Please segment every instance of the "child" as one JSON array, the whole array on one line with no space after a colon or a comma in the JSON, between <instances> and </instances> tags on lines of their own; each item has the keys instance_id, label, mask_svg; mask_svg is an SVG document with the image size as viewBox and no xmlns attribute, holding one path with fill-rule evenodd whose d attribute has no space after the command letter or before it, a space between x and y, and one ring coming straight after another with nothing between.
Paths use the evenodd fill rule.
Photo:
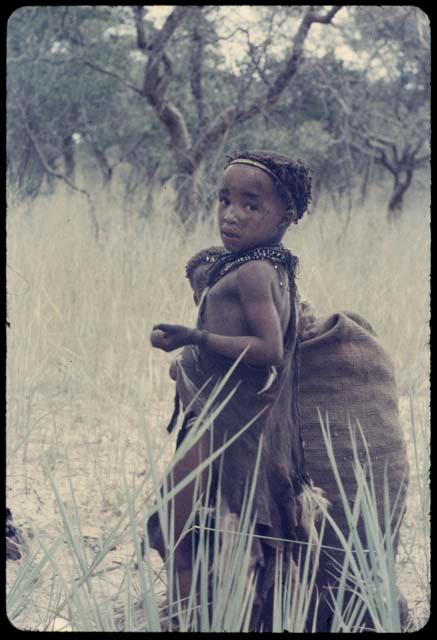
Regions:
<instances>
[{"instance_id":1,"label":"child","mask_svg":"<svg viewBox=\"0 0 437 640\"><path fill-rule=\"evenodd\" d=\"M207 286L207 271L217 259L226 253L225 247L219 247L213 246L206 249L201 250L191 257L186 266L186 275L193 291L193 299L197 307L201 300L203 293ZM316 311L314 305L307 300L302 300L297 292L298 298L298 323L297 332L300 340L303 340L310 336L315 327L316 317ZM167 429L170 434L173 431L180 413L180 405L178 393L176 392L174 401L175 407ZM169 370L169 374L172 379L176 381L177 373L177 359L172 361ZM184 424L178 434L176 446L180 445L186 432ZM276 371L272 372L275 376Z\"/></svg>"},{"instance_id":2,"label":"child","mask_svg":"<svg viewBox=\"0 0 437 640\"><path fill-rule=\"evenodd\" d=\"M397 412L397 395L389 357L377 344L377 337L371 325L358 314L350 311L342 311L330 316L321 317L306 299L298 302L298 335L300 346L299 389L299 407L302 418L301 425L303 436L306 442L305 455L306 467L314 481L322 487L331 502L330 512L345 536L349 536L349 529L339 499L337 484L333 476L320 429L317 408L329 414L336 447L336 459L344 463L338 469L349 500L354 501L357 489L353 469L343 461L352 454L348 428L347 410L342 414L341 407L349 408L353 406L354 416L360 420L369 448L376 451L372 457L376 482L374 488L381 525L384 528L384 483L380 472L388 464L389 494L396 522L400 517L405 506L406 486L399 492L408 463ZM344 554L340 551L341 543L332 529L326 525L316 582L319 601L309 608L307 620L308 629L313 627L312 615L317 614L317 631L328 631L332 617L329 592L331 588L336 589L336 561L340 567L344 562ZM186 272L194 292L194 301L198 306L207 283L207 272L214 262L226 252L222 247L211 247L195 254L187 264ZM402 628L407 630L409 621L405 598L399 591L399 602ZM177 447L181 444L187 433L188 416L178 434ZM177 364L175 360L171 366L172 378L176 379ZM362 622L372 629L372 621L368 614ZM373 382L374 378L380 381L384 376L383 388ZM362 542L366 539L365 532L359 529ZM396 535L393 541L395 554L398 540ZM344 606L348 602L349 594L345 593ZM383 456L384 445L389 454Z\"/></svg>"},{"instance_id":3,"label":"child","mask_svg":"<svg viewBox=\"0 0 437 640\"><path fill-rule=\"evenodd\" d=\"M226 252L225 247L216 247L215 246L202 250L195 254L188 262L186 266L186 275L190 282L193 292L193 298L196 305L199 305L201 300L202 295L207 285L207 271L217 259L223 256Z\"/></svg>"},{"instance_id":4,"label":"child","mask_svg":"<svg viewBox=\"0 0 437 640\"><path fill-rule=\"evenodd\" d=\"M214 247L198 251L188 262L186 266L186 277L188 278L193 291L193 297L194 303L198 306L202 298L202 295L207 285L207 271L218 258L226 253L225 247ZM175 404L173 414L167 427L167 431L171 433L176 425L177 420L180 412L180 399L176 390L174 401ZM186 433L186 425L191 417L188 413L185 417L184 422L178 434L176 444L177 448L181 443ZM169 374L172 379L176 381L177 375L177 359L172 361L169 370Z\"/></svg>"},{"instance_id":5,"label":"child","mask_svg":"<svg viewBox=\"0 0 437 640\"><path fill-rule=\"evenodd\" d=\"M208 272L208 285L202 297L196 329L177 325L161 324L154 326L151 337L152 346L168 351L185 347L176 365L176 386L183 405L198 415L217 381L221 379L246 348L245 354L217 398L216 406L239 384L237 390L215 419L212 431L213 450L217 450L252 419L254 423L231 444L212 466L212 502L218 490L231 513L240 515L247 484L252 481L261 436L263 436L252 514L256 524L255 532L264 538L255 538L252 551L259 567L258 592L265 600L273 591L276 555L289 558L290 545L283 540L293 538L293 532L305 518L301 508L311 494L311 483L306 473L296 404L297 350L297 297L295 280L297 260L280 242L290 223L297 223L307 209L310 199L310 177L306 167L274 152L254 151L236 153L228 159L219 193L218 224L226 253L214 262ZM175 549L174 560L182 598L187 597L191 588L192 541L187 534ZM207 432L173 468L175 485L208 456L211 434ZM175 539L179 538L193 508L194 482L176 495L175 502ZM272 367L276 367L277 375L266 385ZM156 528L158 521L152 518L148 529ZM269 623L264 619L264 630Z\"/></svg>"}]
</instances>

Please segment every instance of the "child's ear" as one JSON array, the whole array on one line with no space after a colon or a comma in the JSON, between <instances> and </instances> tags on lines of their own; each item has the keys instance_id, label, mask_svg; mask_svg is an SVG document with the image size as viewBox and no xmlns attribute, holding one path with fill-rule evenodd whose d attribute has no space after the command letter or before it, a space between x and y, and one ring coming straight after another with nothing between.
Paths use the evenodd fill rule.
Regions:
<instances>
[{"instance_id":1,"label":"child's ear","mask_svg":"<svg viewBox=\"0 0 437 640\"><path fill-rule=\"evenodd\" d=\"M291 222L291 219L289 214L287 214L283 216L279 224L278 225L278 229L282 230L280 231L285 231L289 226Z\"/></svg>"}]
</instances>

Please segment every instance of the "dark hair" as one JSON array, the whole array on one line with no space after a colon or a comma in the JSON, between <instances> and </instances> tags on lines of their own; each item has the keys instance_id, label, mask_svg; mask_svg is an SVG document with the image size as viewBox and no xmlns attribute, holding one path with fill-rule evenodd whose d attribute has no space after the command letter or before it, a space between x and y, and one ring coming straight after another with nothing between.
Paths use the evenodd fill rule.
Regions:
<instances>
[{"instance_id":1,"label":"dark hair","mask_svg":"<svg viewBox=\"0 0 437 640\"><path fill-rule=\"evenodd\" d=\"M186 276L191 282L193 274L195 270L200 264L207 263L213 263L227 251L222 247L216 246L218 247L211 247L200 251L190 258L186 266Z\"/></svg>"},{"instance_id":2,"label":"dark hair","mask_svg":"<svg viewBox=\"0 0 437 640\"><path fill-rule=\"evenodd\" d=\"M308 209L309 204L311 200L311 176L309 168L304 165L301 160L293 161L284 155L268 150L252 150L250 151L235 151L226 158L225 170L233 161L240 159L246 159L255 161L264 165L274 176L273 178L276 190L278 195L285 204L292 215L292 221L297 223Z\"/></svg>"}]
</instances>

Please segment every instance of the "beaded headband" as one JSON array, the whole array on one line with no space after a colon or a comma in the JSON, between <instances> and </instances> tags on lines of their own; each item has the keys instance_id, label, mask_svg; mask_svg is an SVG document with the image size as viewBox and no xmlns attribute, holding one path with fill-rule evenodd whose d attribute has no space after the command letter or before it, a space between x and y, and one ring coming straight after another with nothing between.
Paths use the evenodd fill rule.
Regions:
<instances>
[{"instance_id":1,"label":"beaded headband","mask_svg":"<svg viewBox=\"0 0 437 640\"><path fill-rule=\"evenodd\" d=\"M297 215L297 210L294 198L289 189L284 182L267 167L263 164L257 161L245 158L238 158L230 162L228 166L235 164L245 164L254 166L262 170L267 173L281 184L291 199L293 206L293 214L292 219L294 220Z\"/></svg>"},{"instance_id":2,"label":"beaded headband","mask_svg":"<svg viewBox=\"0 0 437 640\"><path fill-rule=\"evenodd\" d=\"M261 163L250 159L243 158L239 158L234 160L230 163L230 165L234 164L238 164L238 163L251 165L261 169L277 180L279 180L283 185L286 188L285 186L279 178L267 167Z\"/></svg>"}]
</instances>

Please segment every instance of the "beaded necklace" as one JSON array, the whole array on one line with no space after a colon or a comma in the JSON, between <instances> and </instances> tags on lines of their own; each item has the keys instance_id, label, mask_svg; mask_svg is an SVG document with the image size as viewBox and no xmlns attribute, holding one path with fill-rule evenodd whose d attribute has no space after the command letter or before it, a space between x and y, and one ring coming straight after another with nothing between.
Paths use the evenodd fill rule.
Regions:
<instances>
[{"instance_id":1,"label":"beaded necklace","mask_svg":"<svg viewBox=\"0 0 437 640\"><path fill-rule=\"evenodd\" d=\"M274 245L266 245L255 247L237 252L231 252L227 253L215 260L207 272L208 283L208 287L211 287L230 271L250 261L266 259L270 261L276 269L281 264L286 270L289 283L289 291L294 291L295 287L295 281L296 269L299 259L281 244Z\"/></svg>"}]
</instances>

